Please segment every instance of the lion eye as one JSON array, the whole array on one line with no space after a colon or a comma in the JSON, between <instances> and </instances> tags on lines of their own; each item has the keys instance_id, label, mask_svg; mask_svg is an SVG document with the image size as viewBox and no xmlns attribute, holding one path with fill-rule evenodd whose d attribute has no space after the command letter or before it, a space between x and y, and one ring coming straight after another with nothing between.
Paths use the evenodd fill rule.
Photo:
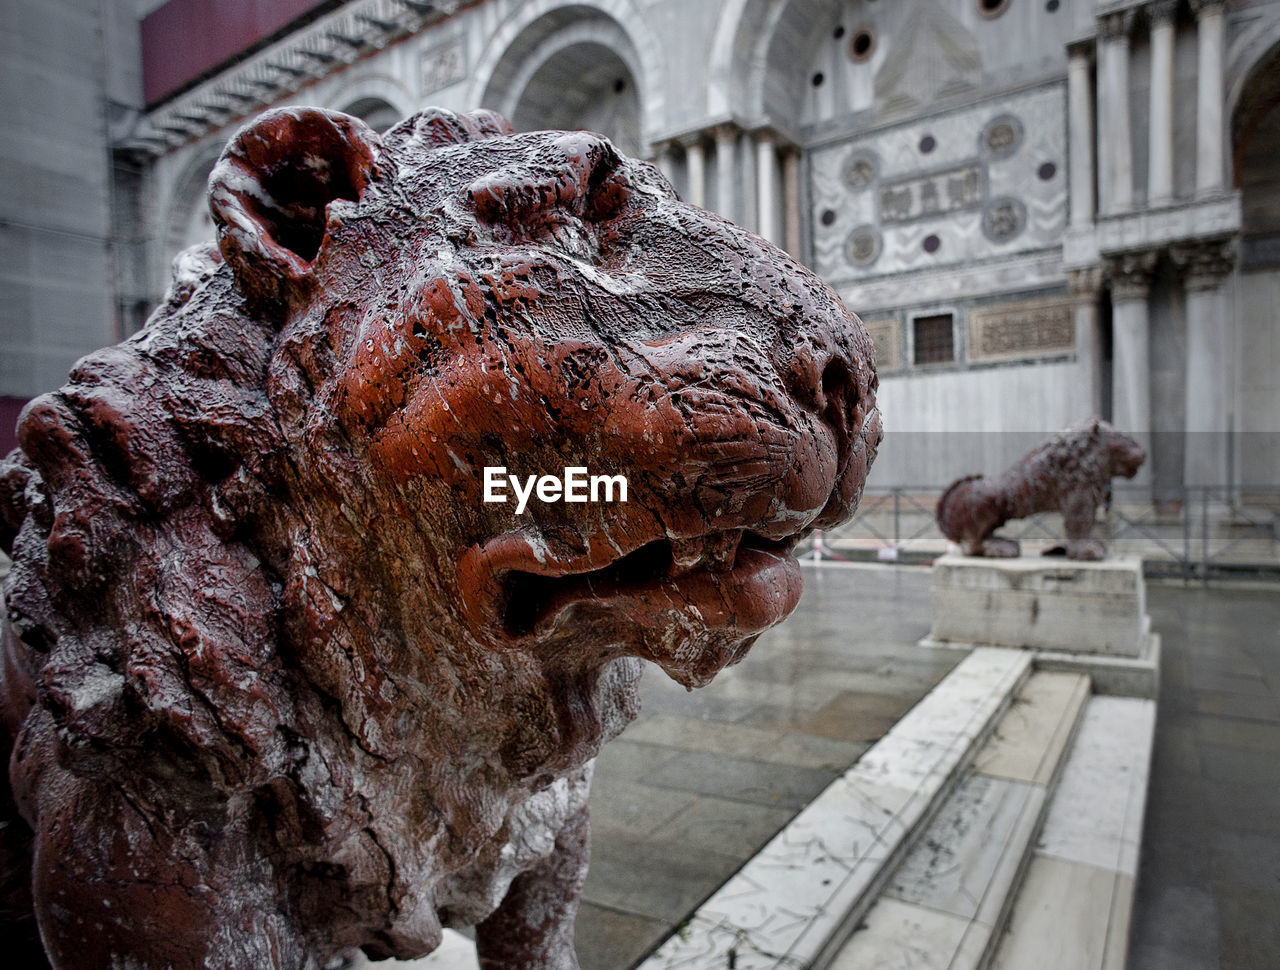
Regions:
<instances>
[{"instance_id":1,"label":"lion eye","mask_svg":"<svg viewBox=\"0 0 1280 970\"><path fill-rule=\"evenodd\" d=\"M622 157L605 138L586 132L566 132L547 144L533 160L510 165L475 180L466 190L478 216L484 222L532 232L562 213L590 220L607 218L618 211L631 192L622 167Z\"/></svg>"}]
</instances>

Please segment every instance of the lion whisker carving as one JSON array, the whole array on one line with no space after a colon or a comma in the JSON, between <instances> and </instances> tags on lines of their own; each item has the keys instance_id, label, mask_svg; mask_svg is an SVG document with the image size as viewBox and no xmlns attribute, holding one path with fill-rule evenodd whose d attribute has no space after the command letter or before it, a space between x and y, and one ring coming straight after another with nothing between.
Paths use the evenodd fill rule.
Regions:
<instances>
[{"instance_id":1,"label":"lion whisker carving","mask_svg":"<svg viewBox=\"0 0 1280 970\"><path fill-rule=\"evenodd\" d=\"M82 359L62 388L31 403L19 424L20 449L0 462L0 545L10 552L0 716L10 769L0 813L10 951L58 967L320 970L359 949L374 957L418 957L437 947L444 925L474 925L484 967L574 969L573 923L588 861L587 799L595 754L635 716L641 660L651 660L685 686L703 685L794 609L802 588L794 543L853 514L881 435L872 344L858 320L819 279L763 240L680 201L657 170L584 131L518 133L492 112L422 111L379 136L355 118L306 107L268 111L232 138L209 182L218 243L181 256L166 300L137 337ZM485 503L484 468L590 468L628 481L626 503Z\"/></svg>"}]
</instances>

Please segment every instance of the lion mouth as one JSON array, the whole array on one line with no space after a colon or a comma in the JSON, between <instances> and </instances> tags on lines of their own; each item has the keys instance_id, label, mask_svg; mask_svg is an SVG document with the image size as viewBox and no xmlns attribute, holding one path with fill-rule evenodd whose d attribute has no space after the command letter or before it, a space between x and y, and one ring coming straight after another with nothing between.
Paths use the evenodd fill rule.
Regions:
<instances>
[{"instance_id":1,"label":"lion mouth","mask_svg":"<svg viewBox=\"0 0 1280 970\"><path fill-rule=\"evenodd\" d=\"M646 626L674 613L694 616L710 628L727 628L741 637L752 636L784 619L794 608L800 592L799 566L792 553L797 536L775 541L743 528L692 537L654 540L598 568L548 570L546 562L534 566L538 571L510 567L499 575L498 613L507 636L515 640L550 631L564 613L578 606L605 605Z\"/></svg>"}]
</instances>

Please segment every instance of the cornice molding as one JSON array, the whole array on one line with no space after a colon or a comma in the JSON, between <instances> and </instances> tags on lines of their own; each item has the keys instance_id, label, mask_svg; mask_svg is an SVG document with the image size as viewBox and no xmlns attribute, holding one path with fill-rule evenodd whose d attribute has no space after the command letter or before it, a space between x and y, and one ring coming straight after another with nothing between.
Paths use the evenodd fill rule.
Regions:
<instances>
[{"instance_id":1,"label":"cornice molding","mask_svg":"<svg viewBox=\"0 0 1280 970\"><path fill-rule=\"evenodd\" d=\"M459 0L353 0L250 56L227 67L159 105L140 114L129 133L116 140L114 148L157 157L251 115L393 43L452 16L462 4Z\"/></svg>"}]
</instances>

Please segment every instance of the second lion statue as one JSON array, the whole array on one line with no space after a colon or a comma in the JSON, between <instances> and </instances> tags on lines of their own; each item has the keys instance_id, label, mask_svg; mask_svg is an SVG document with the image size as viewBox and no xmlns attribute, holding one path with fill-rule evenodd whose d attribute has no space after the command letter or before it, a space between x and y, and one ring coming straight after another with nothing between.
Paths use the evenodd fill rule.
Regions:
<instances>
[{"instance_id":1,"label":"second lion statue","mask_svg":"<svg viewBox=\"0 0 1280 970\"><path fill-rule=\"evenodd\" d=\"M443 925L475 924L482 967L573 969L573 923L588 858L587 796L595 753L637 713L636 682L645 659L688 687L703 685L795 607L802 585L794 544L852 515L880 439L873 348L860 323L819 279L765 241L679 200L659 173L588 132L514 133L497 115L426 110L379 136L354 117L295 107L267 112L233 137L209 180L220 245L182 258L168 300L135 338L80 360L62 389L32 401L19 424L20 447L0 467L0 538L11 553L1 701L11 790L0 790L0 850L7 953L44 953L52 967L323 969L361 948L371 957L418 957L439 945ZM485 468L526 476L578 467L628 480L627 502L484 502Z\"/></svg>"},{"instance_id":2,"label":"second lion statue","mask_svg":"<svg viewBox=\"0 0 1280 970\"><path fill-rule=\"evenodd\" d=\"M1015 540L994 535L995 530L1009 521L1042 512L1061 512L1067 542L1048 551L1078 560L1099 560L1105 556L1105 544L1090 537L1098 508L1109 500L1111 478L1118 475L1132 479L1147 456L1141 444L1095 416L1059 432L998 476L971 475L959 478L944 490L936 506L936 519L944 536L959 545L965 555L1010 558L1020 555L1020 544Z\"/></svg>"}]
</instances>

